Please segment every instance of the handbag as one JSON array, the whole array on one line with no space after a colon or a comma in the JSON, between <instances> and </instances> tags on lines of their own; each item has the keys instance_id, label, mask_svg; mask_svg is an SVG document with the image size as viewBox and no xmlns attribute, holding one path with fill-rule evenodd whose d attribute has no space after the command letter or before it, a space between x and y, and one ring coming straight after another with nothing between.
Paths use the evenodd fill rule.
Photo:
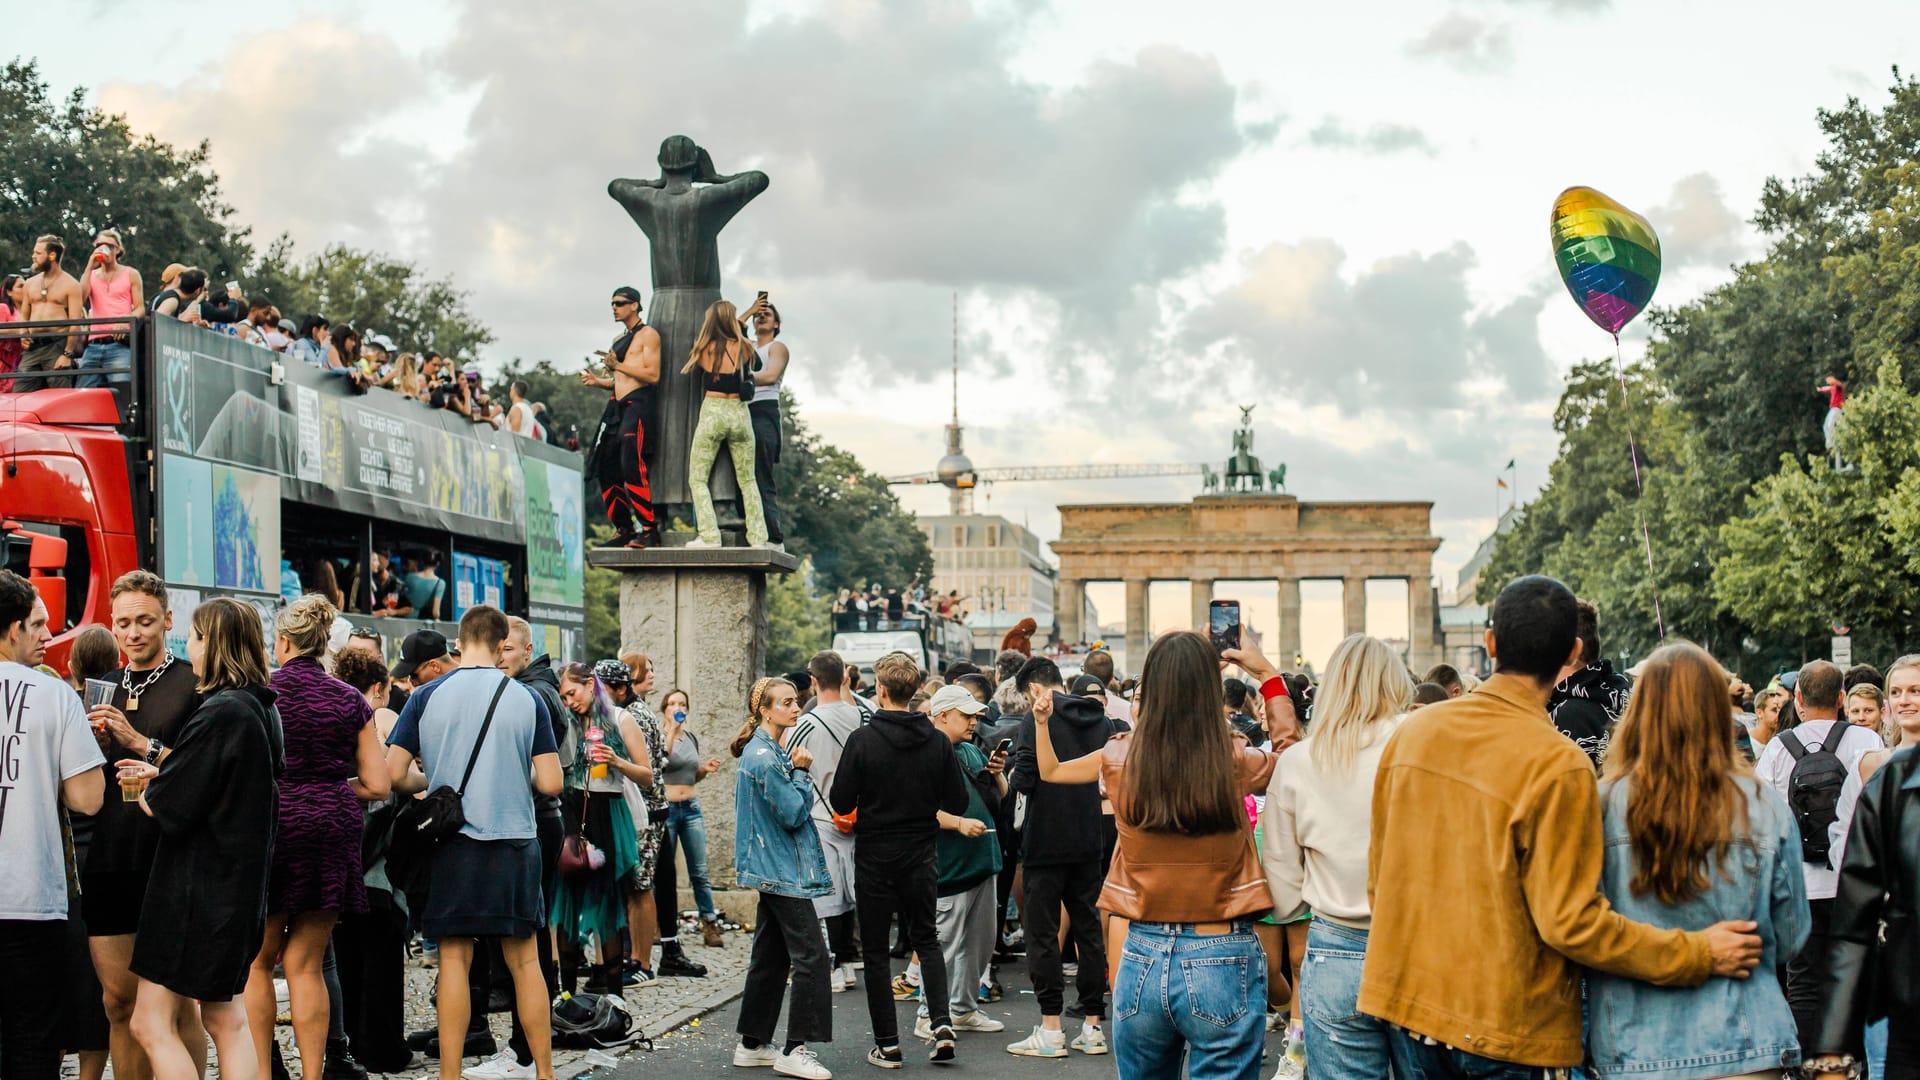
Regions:
<instances>
[{"instance_id":1,"label":"handbag","mask_svg":"<svg viewBox=\"0 0 1920 1080\"><path fill-rule=\"evenodd\" d=\"M590 797L588 792L581 791L582 812L579 830L569 834L563 838L556 864L557 869L562 876L574 876L600 869L605 863L605 855L585 837L585 828Z\"/></svg>"},{"instance_id":2,"label":"handbag","mask_svg":"<svg viewBox=\"0 0 1920 1080\"><path fill-rule=\"evenodd\" d=\"M395 814L387 857L390 879L396 887L407 893L424 892L430 873L432 854L443 841L456 834L466 823L462 800L502 695L510 680L503 676L490 703L458 789L441 785L420 798L406 800Z\"/></svg>"}]
</instances>

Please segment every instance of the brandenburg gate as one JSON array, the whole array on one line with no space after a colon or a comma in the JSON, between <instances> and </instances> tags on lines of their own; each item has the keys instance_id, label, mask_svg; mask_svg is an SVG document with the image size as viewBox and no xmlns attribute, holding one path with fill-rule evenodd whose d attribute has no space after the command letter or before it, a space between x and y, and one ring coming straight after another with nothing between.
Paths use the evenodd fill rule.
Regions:
<instances>
[{"instance_id":1,"label":"brandenburg gate","mask_svg":"<svg viewBox=\"0 0 1920 1080\"><path fill-rule=\"evenodd\" d=\"M1408 585L1409 664L1417 674L1440 661L1430 559L1442 541L1430 533L1431 502L1301 502L1291 495L1251 491L1202 495L1188 503L1061 505L1061 536L1050 545L1059 562L1055 602L1059 634L1067 643L1087 640L1082 622L1086 582L1112 580L1125 582L1126 656L1143 658L1148 644L1148 586L1154 580L1188 580L1192 591L1192 627L1204 628L1216 580L1264 579L1278 581L1279 639L1265 650L1284 668L1301 648L1301 580L1334 578L1343 582L1344 632L1365 632L1365 585L1371 579L1404 579ZM1275 487L1285 478L1274 473Z\"/></svg>"}]
</instances>

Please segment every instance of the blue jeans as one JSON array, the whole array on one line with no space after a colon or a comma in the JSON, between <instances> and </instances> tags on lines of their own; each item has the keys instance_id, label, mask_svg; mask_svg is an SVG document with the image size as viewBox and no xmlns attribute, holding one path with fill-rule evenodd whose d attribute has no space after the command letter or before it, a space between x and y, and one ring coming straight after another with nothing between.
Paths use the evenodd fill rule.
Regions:
<instances>
[{"instance_id":1,"label":"blue jeans","mask_svg":"<svg viewBox=\"0 0 1920 1080\"><path fill-rule=\"evenodd\" d=\"M669 802L660 855L663 860L673 860L676 843L684 848L691 890L702 919L710 921L717 917L707 869L707 840L703 814L696 798L685 802Z\"/></svg>"},{"instance_id":2,"label":"blue jeans","mask_svg":"<svg viewBox=\"0 0 1920 1080\"><path fill-rule=\"evenodd\" d=\"M130 360L130 349L128 345L107 340L94 340L87 345L77 366L80 373L75 384L78 388L107 388L110 383L127 384L131 382L130 372L116 372L108 375L88 373L90 369L127 366Z\"/></svg>"},{"instance_id":3,"label":"blue jeans","mask_svg":"<svg viewBox=\"0 0 1920 1080\"><path fill-rule=\"evenodd\" d=\"M1870 1080L1883 1080L1886 1073L1886 1061L1888 1050L1888 1020L1883 1018L1867 1025L1865 1033L1865 1052Z\"/></svg>"},{"instance_id":4,"label":"blue jeans","mask_svg":"<svg viewBox=\"0 0 1920 1080\"><path fill-rule=\"evenodd\" d=\"M1117 971L1111 1028L1112 1047L1121 1080L1179 1076L1183 1051L1190 1080L1259 1080L1264 1046L1267 980L1265 955L1248 919L1238 919L1227 934L1200 934L1190 925L1135 922L1130 926Z\"/></svg>"},{"instance_id":5,"label":"blue jeans","mask_svg":"<svg viewBox=\"0 0 1920 1080\"><path fill-rule=\"evenodd\" d=\"M1395 1080L1567 1080L1573 1073L1572 1069L1522 1065L1494 1060L1438 1044L1430 1044L1400 1028L1391 1027L1389 1031L1389 1050Z\"/></svg>"},{"instance_id":6,"label":"blue jeans","mask_svg":"<svg viewBox=\"0 0 1920 1080\"><path fill-rule=\"evenodd\" d=\"M1301 977L1300 999L1306 1045L1307 1074L1310 1080L1389 1076L1388 1024L1359 1012L1357 1002L1368 937L1368 932L1317 919L1310 925Z\"/></svg>"}]
</instances>

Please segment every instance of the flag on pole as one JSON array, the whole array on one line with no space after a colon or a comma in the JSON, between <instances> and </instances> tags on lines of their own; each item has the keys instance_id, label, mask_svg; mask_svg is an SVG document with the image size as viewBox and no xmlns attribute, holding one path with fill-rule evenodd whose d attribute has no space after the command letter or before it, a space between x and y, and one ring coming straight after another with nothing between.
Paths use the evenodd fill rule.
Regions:
<instances>
[{"instance_id":1,"label":"flag on pole","mask_svg":"<svg viewBox=\"0 0 1920 1080\"><path fill-rule=\"evenodd\" d=\"M1497 478L1496 480L1497 486L1501 489L1507 489L1509 486L1504 478Z\"/></svg>"},{"instance_id":2,"label":"flag on pole","mask_svg":"<svg viewBox=\"0 0 1920 1080\"><path fill-rule=\"evenodd\" d=\"M1506 471L1510 471L1515 469L1517 459L1510 459L1505 468Z\"/></svg>"}]
</instances>

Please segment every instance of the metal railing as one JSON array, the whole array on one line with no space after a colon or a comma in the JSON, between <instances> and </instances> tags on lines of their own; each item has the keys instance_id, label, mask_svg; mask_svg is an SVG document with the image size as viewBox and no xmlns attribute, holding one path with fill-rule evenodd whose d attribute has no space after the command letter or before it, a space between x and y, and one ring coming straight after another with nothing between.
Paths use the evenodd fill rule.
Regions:
<instances>
[{"instance_id":1,"label":"metal railing","mask_svg":"<svg viewBox=\"0 0 1920 1080\"><path fill-rule=\"evenodd\" d=\"M137 410L145 398L145 371L151 368L144 363L151 348L150 315L141 314L100 318L23 321L0 323L0 340L22 340L24 348L31 348L33 342L48 338L78 339L80 347L71 354L72 366L0 373L0 393L21 394L48 388L50 383L59 387L74 386L81 377L97 377L106 380L106 388L113 392L122 423L135 423ZM81 368L85 350L99 335L92 332L102 327L123 327L125 333L108 335L129 349L126 363ZM37 333L33 331L56 331L52 333Z\"/></svg>"}]
</instances>

